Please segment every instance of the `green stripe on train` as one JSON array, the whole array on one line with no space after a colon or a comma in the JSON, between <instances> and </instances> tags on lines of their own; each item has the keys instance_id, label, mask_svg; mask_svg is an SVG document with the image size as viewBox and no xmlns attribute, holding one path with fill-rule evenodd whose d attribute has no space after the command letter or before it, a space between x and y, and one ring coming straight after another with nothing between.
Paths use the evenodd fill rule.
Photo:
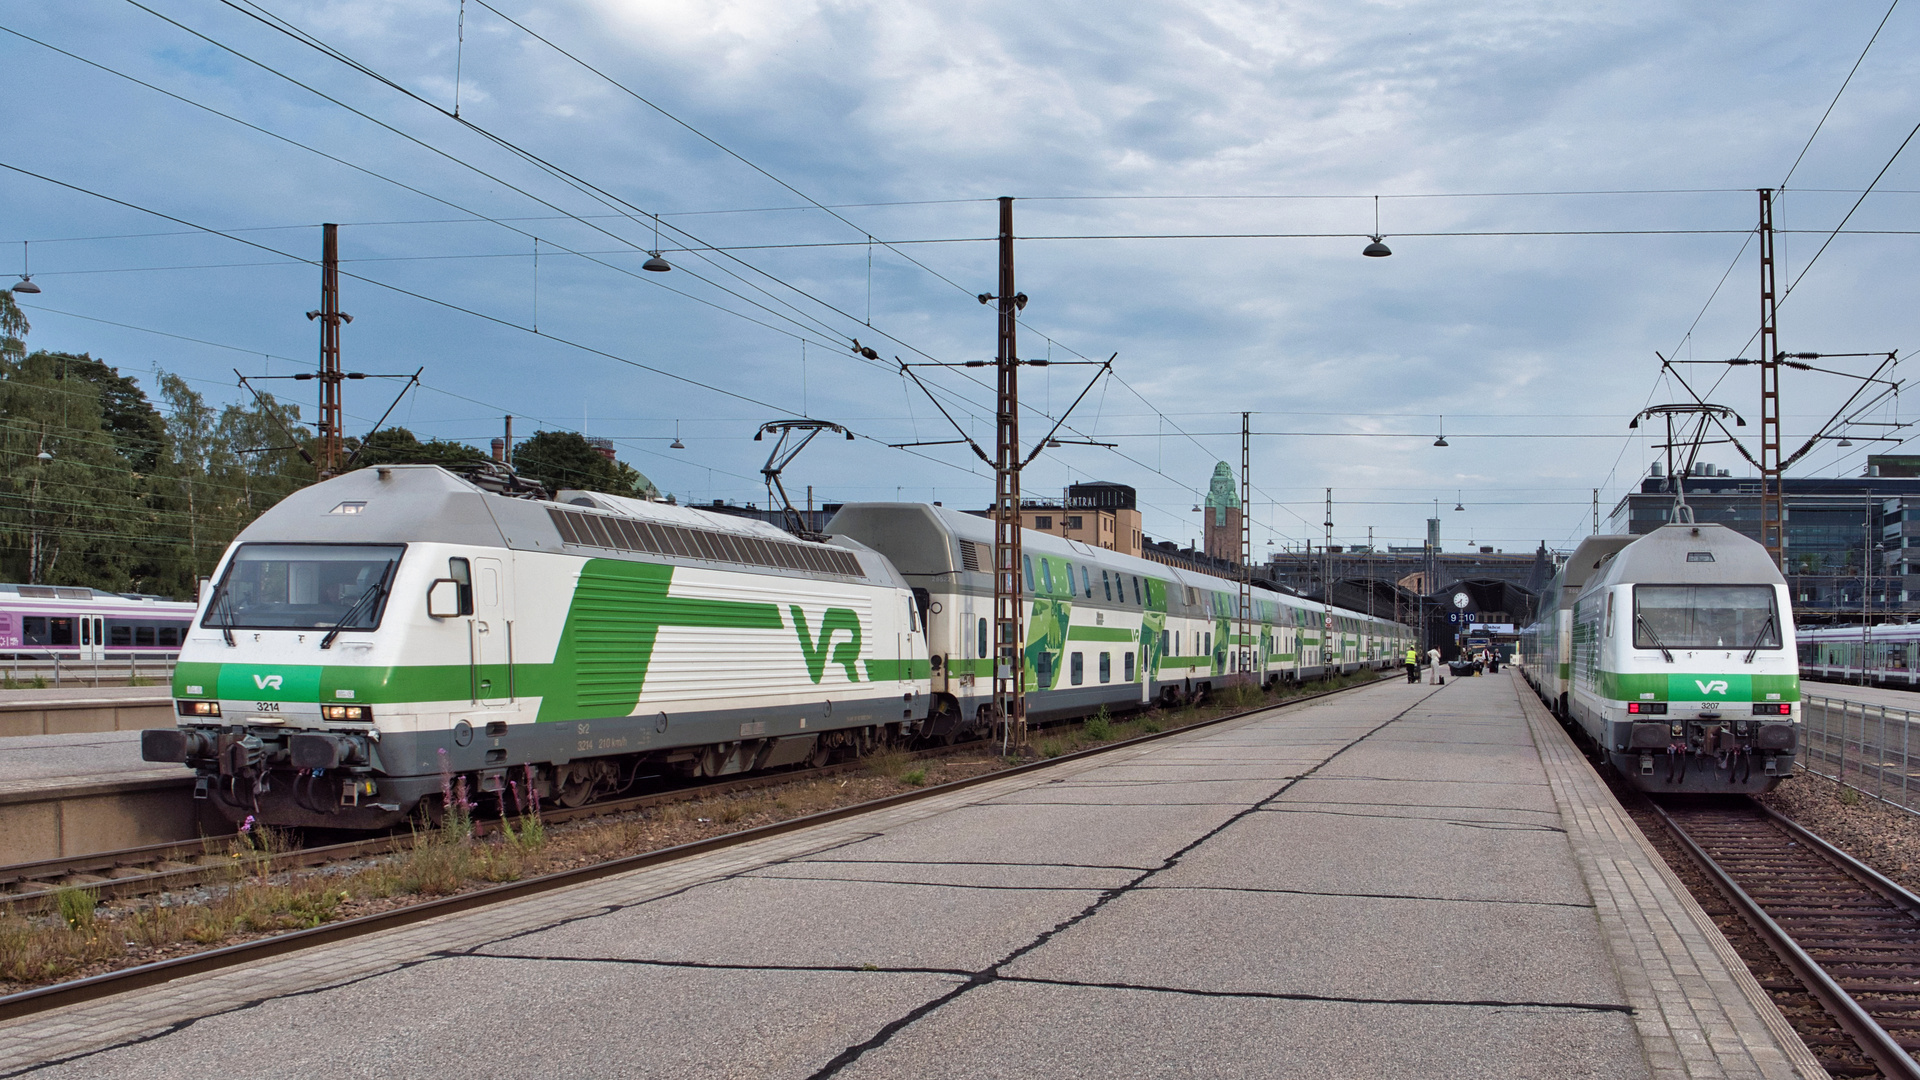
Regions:
<instances>
[{"instance_id":1,"label":"green stripe on train","mask_svg":"<svg viewBox=\"0 0 1920 1080\"><path fill-rule=\"evenodd\" d=\"M1799 678L1794 674L1692 673L1686 672L1623 673L1600 671L1596 688L1600 697L1610 700L1701 701L1771 701L1792 702L1800 700Z\"/></svg>"},{"instance_id":2,"label":"green stripe on train","mask_svg":"<svg viewBox=\"0 0 1920 1080\"><path fill-rule=\"evenodd\" d=\"M1082 625L1069 627L1068 640L1079 640L1121 642L1133 642L1137 636L1132 629Z\"/></svg>"}]
</instances>

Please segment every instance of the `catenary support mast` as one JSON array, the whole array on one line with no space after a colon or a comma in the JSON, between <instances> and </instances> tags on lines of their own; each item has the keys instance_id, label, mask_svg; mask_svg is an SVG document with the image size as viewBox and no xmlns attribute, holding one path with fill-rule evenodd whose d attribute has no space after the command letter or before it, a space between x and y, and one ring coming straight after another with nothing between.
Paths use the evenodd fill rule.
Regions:
<instances>
[{"instance_id":1,"label":"catenary support mast","mask_svg":"<svg viewBox=\"0 0 1920 1080\"><path fill-rule=\"evenodd\" d=\"M1019 443L1017 317L1013 239L1013 198L1000 197L997 377L998 381L995 472L996 486L994 525L995 599L994 709L997 718L1007 726L1012 745L1023 748L1027 742L1023 656L1021 499L1020 476L1022 461Z\"/></svg>"},{"instance_id":2,"label":"catenary support mast","mask_svg":"<svg viewBox=\"0 0 1920 1080\"><path fill-rule=\"evenodd\" d=\"M1771 189L1759 189L1760 214L1761 322L1759 343L1761 378L1761 398L1760 461L1762 477L1761 510L1763 544L1776 566L1784 566L1785 533L1781 479L1782 466L1781 442L1780 361L1776 316L1777 299L1774 254L1774 236Z\"/></svg>"},{"instance_id":3,"label":"catenary support mast","mask_svg":"<svg viewBox=\"0 0 1920 1080\"><path fill-rule=\"evenodd\" d=\"M1240 560L1238 616L1235 632L1239 644L1237 668L1240 673L1253 673L1258 659L1257 644L1252 635L1252 552L1250 529L1252 503L1250 497L1250 412L1242 411L1242 457L1240 473Z\"/></svg>"}]
</instances>

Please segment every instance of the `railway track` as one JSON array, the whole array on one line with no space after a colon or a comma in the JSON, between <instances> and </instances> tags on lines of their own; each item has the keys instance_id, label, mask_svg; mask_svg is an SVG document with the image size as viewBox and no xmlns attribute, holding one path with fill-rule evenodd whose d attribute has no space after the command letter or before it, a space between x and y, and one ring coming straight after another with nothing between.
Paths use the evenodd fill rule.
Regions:
<instances>
[{"instance_id":1,"label":"railway track","mask_svg":"<svg viewBox=\"0 0 1920 1080\"><path fill-rule=\"evenodd\" d=\"M153 845L0 867L0 912L41 910L52 906L60 889L83 887L100 899L128 899L224 880L233 874L235 833L197 840ZM577 808L543 807L540 818L549 824L606 816L673 803L838 776L868 767L865 758L820 767L777 772L733 780L678 782L644 794L598 802ZM301 847L258 855L246 867L250 874L269 874L382 855L401 850L413 840L410 832L394 832L350 841ZM956 755L979 750L984 744L963 744L908 753L915 760ZM475 834L485 836L498 827L495 819L482 818L475 822Z\"/></svg>"},{"instance_id":2,"label":"railway track","mask_svg":"<svg viewBox=\"0 0 1920 1080\"><path fill-rule=\"evenodd\" d=\"M1912 1055L1920 1046L1920 898L1785 817L1748 799L1651 805L1651 809L1687 855L1798 982L1756 973L1769 993L1807 992L1883 1076L1897 1080L1920 1080L1920 1065ZM1834 1075L1864 1075L1847 1057L1808 1039Z\"/></svg>"},{"instance_id":3,"label":"railway track","mask_svg":"<svg viewBox=\"0 0 1920 1080\"><path fill-rule=\"evenodd\" d=\"M1137 737L950 782L688 843L414 904L374 914L38 988L0 997L0 1022L85 1002L191 975L241 965L308 948L392 929L448 915L548 892L706 852L752 842L887 807L914 802L948 792L1186 733L1278 708L1290 707L1383 682L1376 680L1295 697ZM785 773L734 782L738 791L748 785L789 782L801 774ZM671 795L711 794L724 785L705 785ZM580 809L611 814L617 800ZM862 767L860 761L828 769Z\"/></svg>"}]
</instances>

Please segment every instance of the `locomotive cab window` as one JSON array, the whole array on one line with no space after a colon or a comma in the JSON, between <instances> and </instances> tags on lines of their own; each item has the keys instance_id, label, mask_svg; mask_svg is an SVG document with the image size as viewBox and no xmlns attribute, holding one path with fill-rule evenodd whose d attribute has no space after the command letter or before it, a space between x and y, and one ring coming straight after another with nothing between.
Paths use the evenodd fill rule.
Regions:
<instances>
[{"instance_id":1,"label":"locomotive cab window","mask_svg":"<svg viewBox=\"0 0 1920 1080\"><path fill-rule=\"evenodd\" d=\"M1635 585L1634 590L1634 643L1636 648L1697 649L1780 649L1782 632L1771 585Z\"/></svg>"},{"instance_id":2,"label":"locomotive cab window","mask_svg":"<svg viewBox=\"0 0 1920 1080\"><path fill-rule=\"evenodd\" d=\"M246 543L236 551L209 602L201 625L210 628L257 629L330 629L373 630L379 625L396 566L405 545L349 545Z\"/></svg>"}]
</instances>

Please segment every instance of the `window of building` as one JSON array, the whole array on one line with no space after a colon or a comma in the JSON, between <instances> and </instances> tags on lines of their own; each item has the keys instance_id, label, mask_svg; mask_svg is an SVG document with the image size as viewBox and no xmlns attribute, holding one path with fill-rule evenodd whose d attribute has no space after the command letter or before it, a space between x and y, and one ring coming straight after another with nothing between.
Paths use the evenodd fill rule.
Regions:
<instances>
[{"instance_id":1,"label":"window of building","mask_svg":"<svg viewBox=\"0 0 1920 1080\"><path fill-rule=\"evenodd\" d=\"M1099 656L1099 683L1104 684L1111 682L1111 654L1103 651Z\"/></svg>"},{"instance_id":2,"label":"window of building","mask_svg":"<svg viewBox=\"0 0 1920 1080\"><path fill-rule=\"evenodd\" d=\"M1071 655L1070 668L1070 684L1077 686L1082 684L1084 680L1084 654L1074 651Z\"/></svg>"},{"instance_id":3,"label":"window of building","mask_svg":"<svg viewBox=\"0 0 1920 1080\"><path fill-rule=\"evenodd\" d=\"M1135 681L1135 654L1131 651L1123 653L1123 663L1124 681L1129 682Z\"/></svg>"},{"instance_id":4,"label":"window of building","mask_svg":"<svg viewBox=\"0 0 1920 1080\"><path fill-rule=\"evenodd\" d=\"M1036 516L1034 528L1040 531L1050 531L1053 526L1051 516Z\"/></svg>"},{"instance_id":5,"label":"window of building","mask_svg":"<svg viewBox=\"0 0 1920 1080\"><path fill-rule=\"evenodd\" d=\"M1069 530L1077 530L1083 528L1083 517L1079 515L1071 515L1064 518L1064 527Z\"/></svg>"}]
</instances>

